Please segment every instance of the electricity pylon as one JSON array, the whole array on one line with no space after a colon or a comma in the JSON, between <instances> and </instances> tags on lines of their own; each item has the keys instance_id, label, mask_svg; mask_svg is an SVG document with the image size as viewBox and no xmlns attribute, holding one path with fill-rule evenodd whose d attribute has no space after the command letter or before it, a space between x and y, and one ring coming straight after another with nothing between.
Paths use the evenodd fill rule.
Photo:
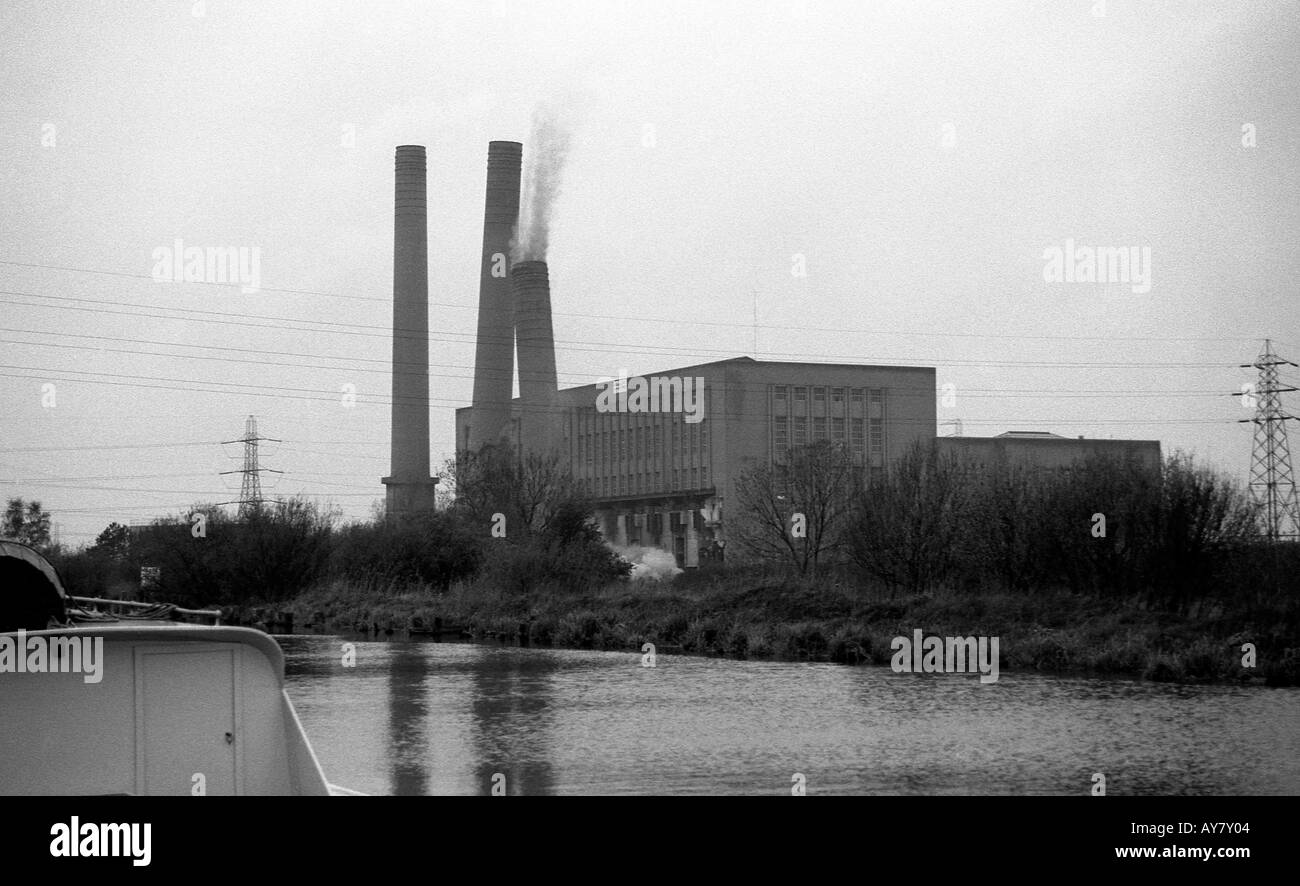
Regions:
<instances>
[{"instance_id":1,"label":"electricity pylon","mask_svg":"<svg viewBox=\"0 0 1300 886\"><path fill-rule=\"evenodd\" d=\"M1280 397L1281 392L1295 392L1297 388L1280 384L1277 367L1285 365L1296 367L1296 363L1280 358L1272 352L1271 340L1266 339L1260 355L1253 364L1242 364L1242 368L1253 367L1259 371L1259 380L1254 394L1256 410L1254 418L1240 421L1255 423L1250 485L1252 499L1260 505L1266 537L1271 541L1296 540L1300 535L1300 515L1285 423L1296 418L1283 410Z\"/></svg>"},{"instance_id":2,"label":"electricity pylon","mask_svg":"<svg viewBox=\"0 0 1300 886\"><path fill-rule=\"evenodd\" d=\"M241 438L223 443L244 443L244 461L242 470L220 472L224 474L242 473L240 497L238 503L238 519L246 519L259 512L266 500L262 496L260 472L283 474L281 471L259 467L258 443L262 441L283 442L274 438L263 438L258 435L255 415L249 415L246 421L245 435Z\"/></svg>"}]
</instances>

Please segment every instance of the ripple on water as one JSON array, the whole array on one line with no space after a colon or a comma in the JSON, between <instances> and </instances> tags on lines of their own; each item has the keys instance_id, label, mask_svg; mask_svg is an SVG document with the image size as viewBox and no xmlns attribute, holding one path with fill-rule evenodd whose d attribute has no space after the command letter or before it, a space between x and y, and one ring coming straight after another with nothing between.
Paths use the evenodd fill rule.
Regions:
<instances>
[{"instance_id":1,"label":"ripple on water","mask_svg":"<svg viewBox=\"0 0 1300 886\"><path fill-rule=\"evenodd\" d=\"M1300 794L1300 690L1228 686L1201 686L1004 673L997 684L984 685L974 676L895 674L889 668L725 660L659 654L656 669L640 667L641 654L517 648L457 643L355 641L356 667L344 668L339 637L277 637L285 650L288 690L329 780L374 794L486 794L496 773L504 774L508 793L788 794L793 773L803 773L809 793L884 794L1087 794L1094 771L1106 773L1108 794Z\"/></svg>"}]
</instances>

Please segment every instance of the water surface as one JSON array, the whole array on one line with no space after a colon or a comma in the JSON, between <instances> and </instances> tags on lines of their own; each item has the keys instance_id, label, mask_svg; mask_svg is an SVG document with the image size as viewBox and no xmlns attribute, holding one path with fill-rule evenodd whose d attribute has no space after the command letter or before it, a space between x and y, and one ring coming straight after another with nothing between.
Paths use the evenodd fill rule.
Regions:
<instances>
[{"instance_id":1,"label":"water surface","mask_svg":"<svg viewBox=\"0 0 1300 886\"><path fill-rule=\"evenodd\" d=\"M288 691L330 782L372 794L487 794L498 772L510 794L789 794L794 773L805 776L808 794L1088 794L1095 771L1106 774L1108 794L1300 794L1300 688L1185 686L1124 680L1003 674L996 684L981 684L975 675L895 674L887 667L742 661L659 654L656 668L643 668L640 654L520 648L475 644L355 640L356 667L343 668L341 637L278 636L286 654Z\"/></svg>"}]
</instances>

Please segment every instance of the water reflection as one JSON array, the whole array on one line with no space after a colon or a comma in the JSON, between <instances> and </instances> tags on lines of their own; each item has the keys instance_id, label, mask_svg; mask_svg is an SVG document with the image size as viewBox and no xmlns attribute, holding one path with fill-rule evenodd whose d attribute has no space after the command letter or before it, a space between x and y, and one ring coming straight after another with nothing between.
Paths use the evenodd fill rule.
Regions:
<instances>
[{"instance_id":1,"label":"water reflection","mask_svg":"<svg viewBox=\"0 0 1300 886\"><path fill-rule=\"evenodd\" d=\"M424 795L428 790L428 766L423 757L427 742L424 720L428 712L426 680L429 674L430 660L416 644L391 643L392 653L388 663L389 670L388 691L388 745L390 749L391 793L399 796Z\"/></svg>"},{"instance_id":2,"label":"water reflection","mask_svg":"<svg viewBox=\"0 0 1300 886\"><path fill-rule=\"evenodd\" d=\"M538 795L551 793L552 765L548 758L552 736L553 702L552 695L553 676L560 666L555 658L524 659L505 650L475 645L475 653L469 666L472 677L471 740L476 784L480 786L479 793L490 794L495 786L496 792L508 795Z\"/></svg>"},{"instance_id":3,"label":"water reflection","mask_svg":"<svg viewBox=\"0 0 1300 886\"><path fill-rule=\"evenodd\" d=\"M1191 686L1004 673L996 685L958 675L894 674L889 668L737 661L660 655L657 669L640 668L638 654L507 648L487 645L357 641L357 668L338 667L339 638L285 637L288 689L329 780L370 793L489 795L498 772L508 795L597 793L788 794L796 771L807 776L808 793L895 794L1088 794L1093 772L1105 772L1109 794L1199 794L1300 793L1300 690L1225 686Z\"/></svg>"}]
</instances>

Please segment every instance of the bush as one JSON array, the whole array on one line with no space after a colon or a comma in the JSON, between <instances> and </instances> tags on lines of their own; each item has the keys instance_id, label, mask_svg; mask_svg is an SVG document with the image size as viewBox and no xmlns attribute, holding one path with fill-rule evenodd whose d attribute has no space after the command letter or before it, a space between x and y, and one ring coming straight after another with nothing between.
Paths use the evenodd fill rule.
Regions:
<instances>
[{"instance_id":1,"label":"bush","mask_svg":"<svg viewBox=\"0 0 1300 886\"><path fill-rule=\"evenodd\" d=\"M347 526L337 532L330 566L335 574L353 579L379 580L394 583L421 583L445 590L455 581L473 576L482 562L484 555L482 534L472 531L465 520L446 512L433 512L418 515L399 523L380 522Z\"/></svg>"}]
</instances>

